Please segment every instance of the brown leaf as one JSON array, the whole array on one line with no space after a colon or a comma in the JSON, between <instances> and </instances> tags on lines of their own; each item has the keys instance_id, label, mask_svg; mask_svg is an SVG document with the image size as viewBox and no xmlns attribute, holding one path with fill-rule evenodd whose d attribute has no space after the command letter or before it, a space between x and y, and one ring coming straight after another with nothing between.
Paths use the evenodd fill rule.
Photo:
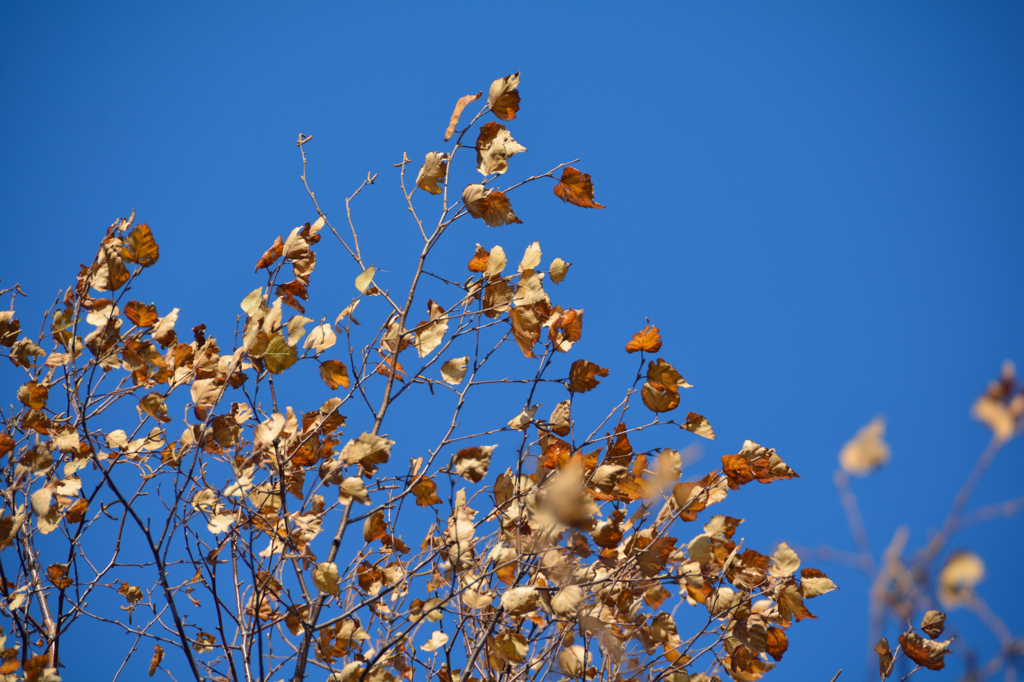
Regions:
<instances>
[{"instance_id":1,"label":"brown leaf","mask_svg":"<svg viewBox=\"0 0 1024 682\"><path fill-rule=\"evenodd\" d=\"M827 577L824 573L817 569L811 568L803 568L800 573L801 577L800 593L805 598L812 598L832 591L838 588L832 580Z\"/></svg>"},{"instance_id":2,"label":"brown leaf","mask_svg":"<svg viewBox=\"0 0 1024 682\"><path fill-rule=\"evenodd\" d=\"M921 630L925 632L932 640L943 634L946 617L945 613L935 610L930 610L925 613L921 625Z\"/></svg>"},{"instance_id":3,"label":"brown leaf","mask_svg":"<svg viewBox=\"0 0 1024 682\"><path fill-rule=\"evenodd\" d=\"M899 636L899 641L905 654L915 663L930 670L942 670L945 665L944 657L950 653L949 645L953 640L939 641L934 641L926 639L911 631Z\"/></svg>"},{"instance_id":4,"label":"brown leaf","mask_svg":"<svg viewBox=\"0 0 1024 682\"><path fill-rule=\"evenodd\" d=\"M479 92L475 95L467 95L459 99L451 116L449 124L445 132L444 140L447 141L452 137L456 126L465 107L470 103L480 98L483 92Z\"/></svg>"},{"instance_id":5,"label":"brown leaf","mask_svg":"<svg viewBox=\"0 0 1024 682\"><path fill-rule=\"evenodd\" d=\"M594 190L590 175L571 167L565 167L562 176L554 188L554 194L564 201L581 207L602 209L606 206L594 202Z\"/></svg>"},{"instance_id":6,"label":"brown leaf","mask_svg":"<svg viewBox=\"0 0 1024 682\"><path fill-rule=\"evenodd\" d=\"M442 500L437 495L437 485L431 478L423 478L417 484L413 486L413 493L416 499L416 504L421 507L442 504Z\"/></svg>"},{"instance_id":7,"label":"brown leaf","mask_svg":"<svg viewBox=\"0 0 1024 682\"><path fill-rule=\"evenodd\" d=\"M68 566L61 564L52 564L47 569L47 576L51 583L60 590L64 590L72 585L73 581L68 575Z\"/></svg>"},{"instance_id":8,"label":"brown leaf","mask_svg":"<svg viewBox=\"0 0 1024 682\"><path fill-rule=\"evenodd\" d=\"M520 71L494 81L489 88L488 105L493 114L502 121L514 120L519 109L520 97L518 90Z\"/></svg>"},{"instance_id":9,"label":"brown leaf","mask_svg":"<svg viewBox=\"0 0 1024 682\"><path fill-rule=\"evenodd\" d=\"M609 370L601 367L594 363L582 359L574 361L570 368L569 379L567 385L569 391L575 393L585 393L597 387L601 383L596 377L608 377Z\"/></svg>"},{"instance_id":10,"label":"brown leaf","mask_svg":"<svg viewBox=\"0 0 1024 682\"><path fill-rule=\"evenodd\" d=\"M753 480L766 484L778 480L786 480L799 477L777 454L774 449L765 448L747 439L740 454L722 456L723 469L729 480L729 485L734 491L742 485Z\"/></svg>"},{"instance_id":11,"label":"brown leaf","mask_svg":"<svg viewBox=\"0 0 1024 682\"><path fill-rule=\"evenodd\" d=\"M268 248L261 257L255 267L254 272L264 268L268 268L276 262L283 254L284 242L279 234L270 248Z\"/></svg>"},{"instance_id":12,"label":"brown leaf","mask_svg":"<svg viewBox=\"0 0 1024 682\"><path fill-rule=\"evenodd\" d=\"M363 537L365 542L369 543L385 536L387 530L383 511L377 511L372 514L364 521L363 530Z\"/></svg>"},{"instance_id":13,"label":"brown leaf","mask_svg":"<svg viewBox=\"0 0 1024 682\"><path fill-rule=\"evenodd\" d=\"M658 352L661 348L662 344L659 329L648 324L645 328L635 334L625 347L627 353L642 352Z\"/></svg>"},{"instance_id":14,"label":"brown leaf","mask_svg":"<svg viewBox=\"0 0 1024 682\"><path fill-rule=\"evenodd\" d=\"M677 391L667 390L659 384L654 384L647 382L641 387L641 396L644 404L651 410L656 413L661 413L673 410L679 405L680 397Z\"/></svg>"},{"instance_id":15,"label":"brown leaf","mask_svg":"<svg viewBox=\"0 0 1024 682\"><path fill-rule=\"evenodd\" d=\"M159 255L159 248L148 225L143 224L135 226L125 239L121 253L122 260L131 263L135 263L144 267L149 267L157 262Z\"/></svg>"},{"instance_id":16,"label":"brown leaf","mask_svg":"<svg viewBox=\"0 0 1024 682\"><path fill-rule=\"evenodd\" d=\"M462 196L463 201L470 214L475 218L482 218L487 225L495 227L505 224L522 223L512 210L510 202L502 191L487 189L481 184L470 184L465 189Z\"/></svg>"},{"instance_id":17,"label":"brown leaf","mask_svg":"<svg viewBox=\"0 0 1024 682\"><path fill-rule=\"evenodd\" d=\"M713 440L716 438L715 433L705 417L693 412L688 412L686 422L680 425L683 429L690 431L696 435Z\"/></svg>"},{"instance_id":18,"label":"brown leaf","mask_svg":"<svg viewBox=\"0 0 1024 682\"><path fill-rule=\"evenodd\" d=\"M39 385L34 379L24 384L18 389L17 394L18 399L25 405L35 410L40 410L45 407L48 397L48 387Z\"/></svg>"},{"instance_id":19,"label":"brown leaf","mask_svg":"<svg viewBox=\"0 0 1024 682\"><path fill-rule=\"evenodd\" d=\"M444 183L447 174L448 162L447 164L448 154L437 152L430 152L426 154L425 161L418 174L416 181L416 186L421 189L433 195L439 194L444 190L437 182Z\"/></svg>"},{"instance_id":20,"label":"brown leaf","mask_svg":"<svg viewBox=\"0 0 1024 682\"><path fill-rule=\"evenodd\" d=\"M813 619L817 617L810 613L804 604L802 596L799 593L797 585L793 582L788 584L781 589L777 598L777 603L779 614L783 621L789 622L791 617L798 621L808 618Z\"/></svg>"},{"instance_id":21,"label":"brown leaf","mask_svg":"<svg viewBox=\"0 0 1024 682\"><path fill-rule=\"evenodd\" d=\"M146 328L153 327L159 319L155 304L146 305L134 300L126 304L124 312L126 317L135 325Z\"/></svg>"},{"instance_id":22,"label":"brown leaf","mask_svg":"<svg viewBox=\"0 0 1024 682\"><path fill-rule=\"evenodd\" d=\"M143 413L147 414L160 422L165 423L172 421L168 416L168 409L165 403L163 396L155 392L147 395L141 399L139 404L140 416Z\"/></svg>"},{"instance_id":23,"label":"brown leaf","mask_svg":"<svg viewBox=\"0 0 1024 682\"><path fill-rule=\"evenodd\" d=\"M455 455L452 462L456 473L471 482L478 483L486 476L489 466L492 454L497 445L490 445L461 449Z\"/></svg>"},{"instance_id":24,"label":"brown leaf","mask_svg":"<svg viewBox=\"0 0 1024 682\"><path fill-rule=\"evenodd\" d=\"M492 121L481 126L476 144L478 171L485 176L492 174L504 174L508 168L508 157L528 150L513 139L509 131L501 124Z\"/></svg>"},{"instance_id":25,"label":"brown leaf","mask_svg":"<svg viewBox=\"0 0 1024 682\"><path fill-rule=\"evenodd\" d=\"M788 647L788 638L784 630L773 627L769 627L767 636L766 651L775 661L780 661Z\"/></svg>"},{"instance_id":26,"label":"brown leaf","mask_svg":"<svg viewBox=\"0 0 1024 682\"><path fill-rule=\"evenodd\" d=\"M65 514L65 517L70 524L77 524L83 521L88 510L88 500L85 498L77 498L75 502L68 508Z\"/></svg>"},{"instance_id":27,"label":"brown leaf","mask_svg":"<svg viewBox=\"0 0 1024 682\"><path fill-rule=\"evenodd\" d=\"M348 375L346 366L341 362L336 360L328 360L321 364L320 369L320 375L322 379L332 390L336 390L340 386L346 389L350 387L350 380Z\"/></svg>"},{"instance_id":28,"label":"brown leaf","mask_svg":"<svg viewBox=\"0 0 1024 682\"><path fill-rule=\"evenodd\" d=\"M883 636L875 646L874 650L879 656L879 671L881 679L884 680L892 674L894 659L887 640Z\"/></svg>"}]
</instances>

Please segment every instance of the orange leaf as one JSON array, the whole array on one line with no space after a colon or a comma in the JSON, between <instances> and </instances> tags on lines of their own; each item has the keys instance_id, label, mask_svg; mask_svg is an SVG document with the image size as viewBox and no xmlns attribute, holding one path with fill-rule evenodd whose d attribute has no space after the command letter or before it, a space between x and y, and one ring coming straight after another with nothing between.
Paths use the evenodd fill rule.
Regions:
<instances>
[{"instance_id":1,"label":"orange leaf","mask_svg":"<svg viewBox=\"0 0 1024 682\"><path fill-rule=\"evenodd\" d=\"M582 173L573 167L567 167L563 169L562 177L554 188L554 194L564 201L581 207L602 209L606 206L594 202L594 190L590 174Z\"/></svg>"},{"instance_id":2,"label":"orange leaf","mask_svg":"<svg viewBox=\"0 0 1024 682\"><path fill-rule=\"evenodd\" d=\"M662 346L661 338L658 329L648 324L645 328L635 334L625 348L627 353L642 352L656 352L660 350Z\"/></svg>"},{"instance_id":3,"label":"orange leaf","mask_svg":"<svg viewBox=\"0 0 1024 682\"><path fill-rule=\"evenodd\" d=\"M284 243L279 234L271 247L266 250L258 262L254 271L271 266L275 262L282 256Z\"/></svg>"},{"instance_id":4,"label":"orange leaf","mask_svg":"<svg viewBox=\"0 0 1024 682\"><path fill-rule=\"evenodd\" d=\"M476 273L486 272L489 259L489 252L483 249L483 247L478 243L473 257L468 264L468 268L470 272L478 272Z\"/></svg>"},{"instance_id":5,"label":"orange leaf","mask_svg":"<svg viewBox=\"0 0 1024 682\"><path fill-rule=\"evenodd\" d=\"M136 263L144 267L149 267L157 262L159 255L159 248L148 225L144 224L134 227L125 239L121 253L122 260L131 263Z\"/></svg>"},{"instance_id":6,"label":"orange leaf","mask_svg":"<svg viewBox=\"0 0 1024 682\"><path fill-rule=\"evenodd\" d=\"M413 487L413 493L416 499L417 506L429 506L441 504L442 500L437 495L437 485L432 479L424 478Z\"/></svg>"},{"instance_id":7,"label":"orange leaf","mask_svg":"<svg viewBox=\"0 0 1024 682\"><path fill-rule=\"evenodd\" d=\"M328 360L321 364L320 369L320 375L323 380L332 390L336 390L340 386L344 388L349 388L350 382L346 367L342 362L335 360Z\"/></svg>"},{"instance_id":8,"label":"orange leaf","mask_svg":"<svg viewBox=\"0 0 1024 682\"><path fill-rule=\"evenodd\" d=\"M478 99L482 96L482 92L479 92L475 95L467 95L459 99L451 116L449 124L445 132L444 140L448 141L452 136L463 111L468 104Z\"/></svg>"},{"instance_id":9,"label":"orange leaf","mask_svg":"<svg viewBox=\"0 0 1024 682\"><path fill-rule=\"evenodd\" d=\"M140 327L151 327L155 325L159 318L155 304L146 305L134 300L126 304L124 312L126 316L132 323Z\"/></svg>"}]
</instances>

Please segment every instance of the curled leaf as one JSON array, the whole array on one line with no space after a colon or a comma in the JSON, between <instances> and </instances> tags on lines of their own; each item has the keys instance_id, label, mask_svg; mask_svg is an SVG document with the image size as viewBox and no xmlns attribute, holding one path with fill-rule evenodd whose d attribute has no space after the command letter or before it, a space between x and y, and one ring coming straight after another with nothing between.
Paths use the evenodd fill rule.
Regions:
<instances>
[{"instance_id":1,"label":"curled leaf","mask_svg":"<svg viewBox=\"0 0 1024 682\"><path fill-rule=\"evenodd\" d=\"M418 174L416 181L417 187L434 195L440 194L444 189L437 182L444 182L447 172L447 163L448 155L438 152L430 152L426 154L425 161Z\"/></svg>"},{"instance_id":2,"label":"curled leaf","mask_svg":"<svg viewBox=\"0 0 1024 682\"><path fill-rule=\"evenodd\" d=\"M459 99L451 116L449 124L445 132L444 140L448 141L452 136L463 111L467 105L481 97L482 92L479 92L475 95L467 95Z\"/></svg>"},{"instance_id":3,"label":"curled leaf","mask_svg":"<svg viewBox=\"0 0 1024 682\"><path fill-rule=\"evenodd\" d=\"M495 190L487 189L481 184L472 184L467 186L463 193L462 198L467 209L474 218L482 218L487 225L494 227L506 224L522 223L512 210L509 200L503 192Z\"/></svg>"},{"instance_id":4,"label":"curled leaf","mask_svg":"<svg viewBox=\"0 0 1024 682\"><path fill-rule=\"evenodd\" d=\"M519 109L520 97L518 90L520 71L502 78L493 81L489 89L488 100L488 106L498 119L505 121L514 119Z\"/></svg>"}]
</instances>

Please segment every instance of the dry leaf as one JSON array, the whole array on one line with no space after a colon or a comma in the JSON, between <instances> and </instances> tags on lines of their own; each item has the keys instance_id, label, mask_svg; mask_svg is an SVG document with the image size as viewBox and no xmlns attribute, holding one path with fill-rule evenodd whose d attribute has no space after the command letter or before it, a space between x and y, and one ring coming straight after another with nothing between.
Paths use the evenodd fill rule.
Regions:
<instances>
[{"instance_id":1,"label":"dry leaf","mask_svg":"<svg viewBox=\"0 0 1024 682\"><path fill-rule=\"evenodd\" d=\"M960 551L952 554L946 561L938 576L939 587L938 592L939 601L945 606L950 607L962 606L974 600L974 588L984 579L986 572L985 565L980 556L970 551Z\"/></svg>"},{"instance_id":2,"label":"dry leaf","mask_svg":"<svg viewBox=\"0 0 1024 682\"><path fill-rule=\"evenodd\" d=\"M601 383L596 377L607 377L610 371L591 362L582 359L574 361L570 369L569 380L567 384L568 390L575 393L583 393L591 390L597 387Z\"/></svg>"},{"instance_id":3,"label":"dry leaf","mask_svg":"<svg viewBox=\"0 0 1024 682\"><path fill-rule=\"evenodd\" d=\"M690 431L696 435L709 439L715 440L715 433L705 417L693 412L689 412L685 423L681 424L681 428Z\"/></svg>"},{"instance_id":4,"label":"dry leaf","mask_svg":"<svg viewBox=\"0 0 1024 682\"><path fill-rule=\"evenodd\" d=\"M481 184L472 184L467 186L462 195L462 199L469 213L475 218L482 218L487 225L495 227L505 224L522 223L512 210L510 202L504 193L496 190L487 189Z\"/></svg>"},{"instance_id":5,"label":"dry leaf","mask_svg":"<svg viewBox=\"0 0 1024 682\"><path fill-rule=\"evenodd\" d=\"M951 652L949 648L952 640L936 641L926 639L911 631L899 636L899 641L905 654L915 663L930 670L942 670L945 665L945 656Z\"/></svg>"},{"instance_id":6,"label":"dry leaf","mask_svg":"<svg viewBox=\"0 0 1024 682\"><path fill-rule=\"evenodd\" d=\"M865 476L888 462L890 455L889 445L883 439L885 432L885 420L881 417L876 417L871 423L859 430L855 437L844 445L839 456L840 467L847 473L857 476Z\"/></svg>"},{"instance_id":7,"label":"dry leaf","mask_svg":"<svg viewBox=\"0 0 1024 682\"><path fill-rule=\"evenodd\" d=\"M504 174L508 168L508 158L518 153L527 151L527 149L514 140L508 130L501 124L492 121L481 126L476 145L477 155L477 171L486 176L492 174Z\"/></svg>"},{"instance_id":8,"label":"dry leaf","mask_svg":"<svg viewBox=\"0 0 1024 682\"><path fill-rule=\"evenodd\" d=\"M602 209L606 207L594 201L594 190L590 175L571 167L565 167L562 176L554 188L554 194L565 201L581 207Z\"/></svg>"},{"instance_id":9,"label":"dry leaf","mask_svg":"<svg viewBox=\"0 0 1024 682\"><path fill-rule=\"evenodd\" d=\"M549 268L549 274L552 281L557 284L561 283L565 278L571 264L565 262L560 258L555 258L552 262Z\"/></svg>"},{"instance_id":10,"label":"dry leaf","mask_svg":"<svg viewBox=\"0 0 1024 682\"><path fill-rule=\"evenodd\" d=\"M447 165L448 154L443 154L439 152L431 152L426 154L425 161L418 174L416 181L417 187L434 195L440 194L444 189L438 185L438 182L444 183L447 172Z\"/></svg>"},{"instance_id":11,"label":"dry leaf","mask_svg":"<svg viewBox=\"0 0 1024 682\"><path fill-rule=\"evenodd\" d=\"M338 567L332 562L321 562L314 567L312 574L312 580L317 589L323 592L336 596L340 596Z\"/></svg>"},{"instance_id":12,"label":"dry leaf","mask_svg":"<svg viewBox=\"0 0 1024 682\"><path fill-rule=\"evenodd\" d=\"M488 106L496 117L504 121L514 120L519 109L520 96L518 91L520 71L494 81L489 88L488 101Z\"/></svg>"},{"instance_id":13,"label":"dry leaf","mask_svg":"<svg viewBox=\"0 0 1024 682\"><path fill-rule=\"evenodd\" d=\"M465 356L466 357L454 358L446 361L442 366L440 371L443 379L446 383L453 385L457 385L461 383L466 375L469 357Z\"/></svg>"},{"instance_id":14,"label":"dry leaf","mask_svg":"<svg viewBox=\"0 0 1024 682\"><path fill-rule=\"evenodd\" d=\"M447 141L452 137L456 126L465 107L470 103L480 98L483 92L479 92L475 95L467 95L459 99L451 116L449 124L445 132L444 140Z\"/></svg>"},{"instance_id":15,"label":"dry leaf","mask_svg":"<svg viewBox=\"0 0 1024 682\"><path fill-rule=\"evenodd\" d=\"M659 329L648 324L645 328L635 334L625 347L627 353L642 352L658 352L661 348L662 344Z\"/></svg>"},{"instance_id":16,"label":"dry leaf","mask_svg":"<svg viewBox=\"0 0 1024 682\"><path fill-rule=\"evenodd\" d=\"M420 647L422 651L431 652L443 647L449 640L448 635L440 631L433 632L429 641Z\"/></svg>"}]
</instances>

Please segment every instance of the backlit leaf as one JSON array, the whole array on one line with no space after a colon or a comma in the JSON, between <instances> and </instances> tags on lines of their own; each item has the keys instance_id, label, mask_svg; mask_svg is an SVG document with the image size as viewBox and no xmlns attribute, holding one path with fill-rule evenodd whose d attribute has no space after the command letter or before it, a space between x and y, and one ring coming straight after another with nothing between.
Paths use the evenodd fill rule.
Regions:
<instances>
[{"instance_id":1,"label":"backlit leaf","mask_svg":"<svg viewBox=\"0 0 1024 682\"><path fill-rule=\"evenodd\" d=\"M355 280L355 286L359 292L365 294L372 283L376 270L374 266L370 266L363 271Z\"/></svg>"},{"instance_id":2,"label":"backlit leaf","mask_svg":"<svg viewBox=\"0 0 1024 682\"><path fill-rule=\"evenodd\" d=\"M625 347L627 353L642 352L658 352L661 348L662 344L659 330L655 327L649 325L635 334Z\"/></svg>"},{"instance_id":3,"label":"backlit leaf","mask_svg":"<svg viewBox=\"0 0 1024 682\"><path fill-rule=\"evenodd\" d=\"M280 235L278 235L271 247L266 250L257 263L253 272L263 268L268 268L272 265L283 255L284 243Z\"/></svg>"},{"instance_id":4,"label":"backlit leaf","mask_svg":"<svg viewBox=\"0 0 1024 682\"><path fill-rule=\"evenodd\" d=\"M348 375L346 366L341 362L336 360L328 360L320 365L320 375L322 379L332 390L336 390L340 386L346 389L350 387L350 380Z\"/></svg>"},{"instance_id":5,"label":"backlit leaf","mask_svg":"<svg viewBox=\"0 0 1024 682\"><path fill-rule=\"evenodd\" d=\"M138 264L144 267L149 267L157 262L159 255L159 248L148 225L142 224L134 227L125 239L121 253L121 257L125 262Z\"/></svg>"},{"instance_id":6,"label":"backlit leaf","mask_svg":"<svg viewBox=\"0 0 1024 682\"><path fill-rule=\"evenodd\" d=\"M581 207L602 209L606 207L594 201L594 190L590 175L571 167L565 167L562 176L554 188L554 194L565 201Z\"/></svg>"},{"instance_id":7,"label":"backlit leaf","mask_svg":"<svg viewBox=\"0 0 1024 682\"><path fill-rule=\"evenodd\" d=\"M266 350L259 358L265 363L267 370L274 374L279 374L283 372L293 365L298 359L298 355L294 347L288 343L288 339L279 333L270 337Z\"/></svg>"},{"instance_id":8,"label":"backlit leaf","mask_svg":"<svg viewBox=\"0 0 1024 682\"><path fill-rule=\"evenodd\" d=\"M140 327L148 328L155 325L159 318L155 304L146 305L136 301L130 301L125 306L124 314L134 324Z\"/></svg>"},{"instance_id":9,"label":"backlit leaf","mask_svg":"<svg viewBox=\"0 0 1024 682\"><path fill-rule=\"evenodd\" d=\"M693 412L688 412L686 421L681 426L681 428L690 431L696 435L713 440L715 439L715 433L705 417Z\"/></svg>"},{"instance_id":10,"label":"backlit leaf","mask_svg":"<svg viewBox=\"0 0 1024 682\"><path fill-rule=\"evenodd\" d=\"M556 284L561 283L565 278L571 264L565 262L560 258L555 258L552 262L549 268L549 274L552 281Z\"/></svg>"}]
</instances>

